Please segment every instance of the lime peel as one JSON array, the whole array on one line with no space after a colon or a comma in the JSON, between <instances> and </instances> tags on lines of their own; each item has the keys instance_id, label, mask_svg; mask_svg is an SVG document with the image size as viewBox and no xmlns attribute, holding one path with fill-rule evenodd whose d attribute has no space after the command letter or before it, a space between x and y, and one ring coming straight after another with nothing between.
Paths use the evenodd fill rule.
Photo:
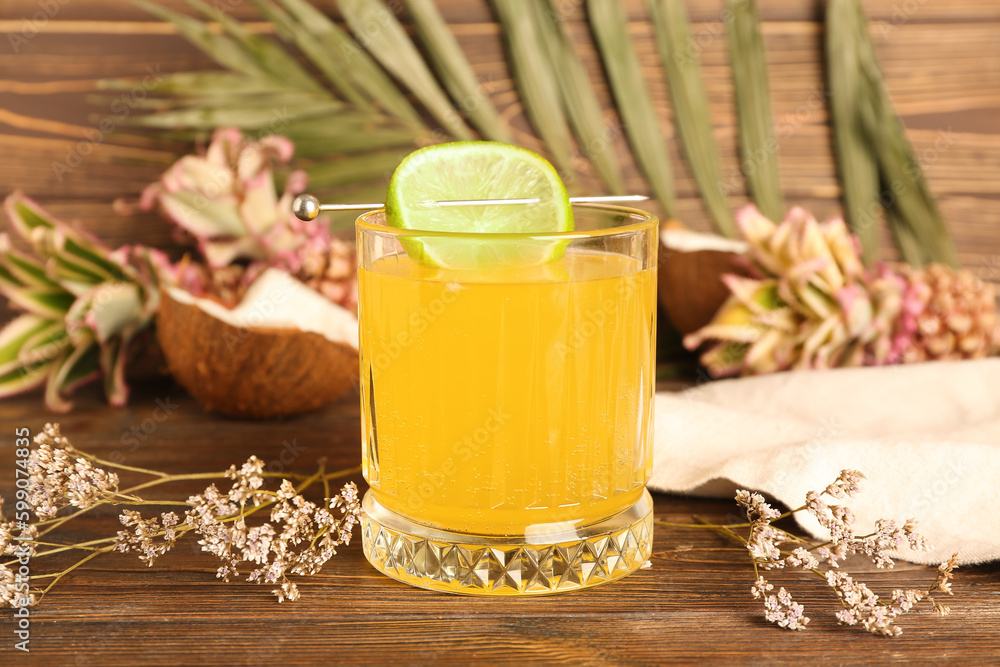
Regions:
<instances>
[{"instance_id":1,"label":"lime peel","mask_svg":"<svg viewBox=\"0 0 1000 667\"><path fill-rule=\"evenodd\" d=\"M529 265L550 261L562 255L566 241L548 238L532 238L528 236L573 231L573 215L568 193L555 168L541 156L526 149L504 143L472 141L434 145L416 151L403 160L391 179L386 199L386 222L391 227L433 233L426 236L401 236L400 241L413 259L427 265L449 268L482 268L498 265ZM537 203L440 206L434 203L445 200L537 199ZM482 233L522 235L509 238L474 238ZM447 234L435 237L434 232Z\"/></svg>"}]
</instances>

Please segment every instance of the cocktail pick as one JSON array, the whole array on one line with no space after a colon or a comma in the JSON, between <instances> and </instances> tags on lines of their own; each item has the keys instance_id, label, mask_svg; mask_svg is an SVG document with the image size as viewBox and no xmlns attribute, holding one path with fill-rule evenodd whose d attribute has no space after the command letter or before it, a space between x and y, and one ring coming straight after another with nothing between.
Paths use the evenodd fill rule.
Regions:
<instances>
[{"instance_id":1,"label":"cocktail pick","mask_svg":"<svg viewBox=\"0 0 1000 667\"><path fill-rule=\"evenodd\" d=\"M295 198L292 204L292 209L297 218L304 221L310 221L314 219L323 211L375 210L383 207L384 203L332 204L321 204L315 196L308 194L301 194ZM535 198L513 199L452 200L419 202L424 205L446 207L485 205L530 204L539 203L540 199ZM649 197L642 195L611 195L608 196L570 197L570 203L613 203L646 201Z\"/></svg>"}]
</instances>

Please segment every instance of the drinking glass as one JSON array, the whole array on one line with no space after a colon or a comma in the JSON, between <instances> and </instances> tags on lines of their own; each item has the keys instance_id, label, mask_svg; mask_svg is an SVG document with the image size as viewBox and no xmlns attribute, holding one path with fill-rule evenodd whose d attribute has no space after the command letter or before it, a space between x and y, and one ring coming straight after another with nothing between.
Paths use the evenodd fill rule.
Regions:
<instances>
[{"instance_id":1,"label":"drinking glass","mask_svg":"<svg viewBox=\"0 0 1000 667\"><path fill-rule=\"evenodd\" d=\"M617 206L575 205L575 231L555 233L458 233L405 230L386 226L384 210L364 214L357 221L363 456L364 476L371 488L364 497L363 549L372 566L391 577L421 587L457 593L495 595L546 594L588 587L621 578L643 565L652 550L652 500L645 488L652 466L657 219L645 212Z\"/></svg>"}]
</instances>

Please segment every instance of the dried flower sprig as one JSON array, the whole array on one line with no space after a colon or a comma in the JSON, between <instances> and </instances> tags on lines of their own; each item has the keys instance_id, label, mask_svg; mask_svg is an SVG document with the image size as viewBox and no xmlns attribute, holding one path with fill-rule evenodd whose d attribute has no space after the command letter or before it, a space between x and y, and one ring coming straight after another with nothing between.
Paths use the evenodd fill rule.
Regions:
<instances>
[{"instance_id":1,"label":"dried flower sprig","mask_svg":"<svg viewBox=\"0 0 1000 667\"><path fill-rule=\"evenodd\" d=\"M835 481L821 492L809 491L802 506L784 513L772 507L761 494L738 489L735 499L747 516L748 523L719 525L698 520L699 524L680 524L657 521L662 525L678 527L699 527L713 530L742 544L750 555L756 578L749 591L754 598L763 600L766 620L791 630L804 630L810 620L801 604L795 602L784 586L774 593L774 586L761 574L761 570L800 569L823 579L834 592L843 608L835 614L839 624L860 625L873 634L896 636L903 631L895 622L898 617L914 609L925 598L939 615L946 615L951 609L932 598L934 593L952 594L950 583L957 565L957 554L939 566L936 579L926 590L893 590L889 596L882 597L841 569L841 564L851 555L867 556L877 568L893 568L892 554L905 546L912 550L927 551L929 547L926 539L916 531L916 520L910 519L901 524L893 520L879 519L871 533L857 536L854 531L855 516L849 507L832 501L853 498L859 491L864 474L853 470L843 470ZM774 526L774 522L801 512L809 513L831 534L828 541L816 543Z\"/></svg>"},{"instance_id":2,"label":"dried flower sprig","mask_svg":"<svg viewBox=\"0 0 1000 667\"><path fill-rule=\"evenodd\" d=\"M37 436L28 459L29 486L19 496L18 510L32 510L37 521L3 521L3 501L0 497L0 555L16 557L0 564L0 606L22 607L36 604L62 577L97 556L115 551L135 554L150 567L188 533L197 537L202 549L223 561L216 574L227 581L240 574L239 567L254 566L245 579L250 582L270 584L279 601L299 599L299 590L289 575L306 576L318 573L340 546L348 544L361 511L356 485L349 481L336 496L330 494L330 481L360 471L356 468L326 473L323 460L313 475L266 473L263 461L252 456L242 466L215 473L172 474L108 462L75 448L61 433L58 425L47 424ZM122 527L115 536L76 543L60 543L44 536L83 513L101 504L128 505L118 516ZM175 481L228 478L232 485L223 492L214 484L183 501L139 497L136 492ZM84 551L87 555L61 571L30 574L26 579L15 573L17 563L71 551ZM119 476L106 467L154 477L143 483L119 491ZM135 507L178 505L184 513L168 511L146 518ZM322 484L325 498L321 504L305 499L302 492L316 484ZM281 477L277 490L266 489L266 479ZM77 508L73 513L60 515L60 511L70 507ZM267 521L258 519L268 507L270 511Z\"/></svg>"}]
</instances>

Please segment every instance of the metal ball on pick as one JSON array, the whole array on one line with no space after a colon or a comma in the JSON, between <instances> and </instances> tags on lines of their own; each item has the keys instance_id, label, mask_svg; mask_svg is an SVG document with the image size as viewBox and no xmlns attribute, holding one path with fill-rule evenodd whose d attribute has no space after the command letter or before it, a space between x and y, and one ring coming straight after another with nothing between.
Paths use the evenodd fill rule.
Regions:
<instances>
[{"instance_id":1,"label":"metal ball on pick","mask_svg":"<svg viewBox=\"0 0 1000 667\"><path fill-rule=\"evenodd\" d=\"M292 204L292 210L296 217L303 221L312 221L317 217L320 211L320 202L315 196L308 194L301 194L295 198Z\"/></svg>"}]
</instances>

